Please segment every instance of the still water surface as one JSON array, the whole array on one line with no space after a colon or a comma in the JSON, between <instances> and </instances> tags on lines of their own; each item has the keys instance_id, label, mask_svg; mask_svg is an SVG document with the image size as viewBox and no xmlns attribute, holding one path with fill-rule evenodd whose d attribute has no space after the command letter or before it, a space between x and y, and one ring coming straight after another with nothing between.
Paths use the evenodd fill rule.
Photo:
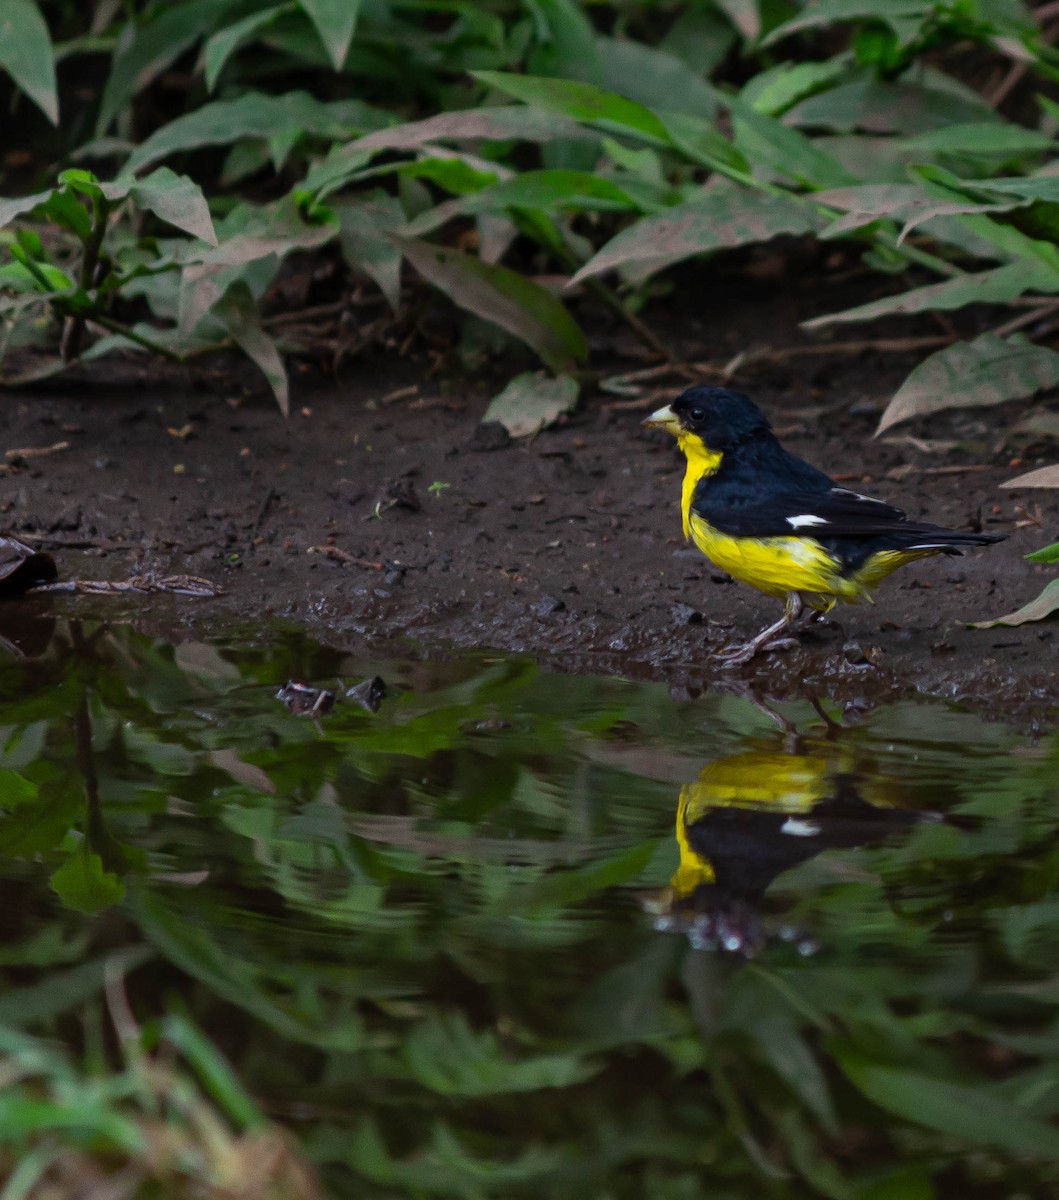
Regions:
<instances>
[{"instance_id":1,"label":"still water surface","mask_svg":"<svg viewBox=\"0 0 1059 1200\"><path fill-rule=\"evenodd\" d=\"M114 1061L114 1022L143 1030L176 1014L217 1045L257 1109L290 1128L328 1195L367 1197L854 1198L858 1200L1059 1195L1059 740L987 722L947 704L912 701L849 714L825 698L767 708L730 693L674 702L664 685L544 673L529 660L485 655L401 662L350 657L289 632L176 646L120 626L60 623L41 657L0 664L0 1050L27 1034L61 1045L96 1078ZM292 677L336 691L333 710L299 715L276 692ZM0 1141L13 1161L74 1134L9 1132L0 1101ZM386 683L376 711L344 691L377 676ZM106 1132L80 1141L106 1158Z\"/></svg>"}]
</instances>

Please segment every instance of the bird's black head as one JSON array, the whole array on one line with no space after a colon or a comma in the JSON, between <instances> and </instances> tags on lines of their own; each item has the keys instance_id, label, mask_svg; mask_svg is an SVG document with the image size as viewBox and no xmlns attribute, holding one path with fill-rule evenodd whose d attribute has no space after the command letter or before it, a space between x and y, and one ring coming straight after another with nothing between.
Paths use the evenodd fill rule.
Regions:
<instances>
[{"instance_id":1,"label":"bird's black head","mask_svg":"<svg viewBox=\"0 0 1059 1200\"><path fill-rule=\"evenodd\" d=\"M710 450L722 453L756 436L770 432L769 422L758 407L745 395L722 388L704 387L687 388L670 406L682 431L698 437Z\"/></svg>"}]
</instances>

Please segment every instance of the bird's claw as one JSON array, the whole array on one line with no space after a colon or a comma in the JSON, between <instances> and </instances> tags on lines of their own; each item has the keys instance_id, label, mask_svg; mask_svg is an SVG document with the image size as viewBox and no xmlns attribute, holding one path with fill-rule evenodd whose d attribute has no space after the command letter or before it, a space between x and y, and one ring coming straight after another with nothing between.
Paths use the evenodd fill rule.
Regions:
<instances>
[{"instance_id":1,"label":"bird's claw","mask_svg":"<svg viewBox=\"0 0 1059 1200\"><path fill-rule=\"evenodd\" d=\"M797 638L791 637L783 637L770 640L761 644L751 642L723 649L710 656L725 669L732 668L744 665L753 659L758 653L769 653L791 648L799 644Z\"/></svg>"}]
</instances>

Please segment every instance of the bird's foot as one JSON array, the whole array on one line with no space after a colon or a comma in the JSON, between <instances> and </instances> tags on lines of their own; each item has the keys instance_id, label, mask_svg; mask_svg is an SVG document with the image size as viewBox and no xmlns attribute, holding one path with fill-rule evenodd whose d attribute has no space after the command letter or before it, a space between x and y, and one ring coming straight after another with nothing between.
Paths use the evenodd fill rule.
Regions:
<instances>
[{"instance_id":1,"label":"bird's foot","mask_svg":"<svg viewBox=\"0 0 1059 1200\"><path fill-rule=\"evenodd\" d=\"M798 640L793 637L781 637L760 642L754 639L746 643L726 648L710 656L725 669L745 665L760 653L768 653L788 649L798 645Z\"/></svg>"}]
</instances>

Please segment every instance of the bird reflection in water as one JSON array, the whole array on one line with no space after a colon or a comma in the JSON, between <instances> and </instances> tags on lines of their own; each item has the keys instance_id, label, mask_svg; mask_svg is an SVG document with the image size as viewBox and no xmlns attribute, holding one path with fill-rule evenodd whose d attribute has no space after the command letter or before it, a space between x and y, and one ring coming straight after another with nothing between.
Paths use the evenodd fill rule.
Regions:
<instances>
[{"instance_id":1,"label":"bird reflection in water","mask_svg":"<svg viewBox=\"0 0 1059 1200\"><path fill-rule=\"evenodd\" d=\"M812 938L788 925L767 931L759 910L768 887L779 875L827 850L858 847L879 842L925 821L938 821L938 814L904 807L903 788L894 778L856 774L835 743L784 753L773 741L706 764L696 780L681 788L678 800L675 831L681 859L668 887L641 897L658 930L685 933L693 947L753 956L774 936L793 942L804 955L818 948Z\"/></svg>"}]
</instances>

